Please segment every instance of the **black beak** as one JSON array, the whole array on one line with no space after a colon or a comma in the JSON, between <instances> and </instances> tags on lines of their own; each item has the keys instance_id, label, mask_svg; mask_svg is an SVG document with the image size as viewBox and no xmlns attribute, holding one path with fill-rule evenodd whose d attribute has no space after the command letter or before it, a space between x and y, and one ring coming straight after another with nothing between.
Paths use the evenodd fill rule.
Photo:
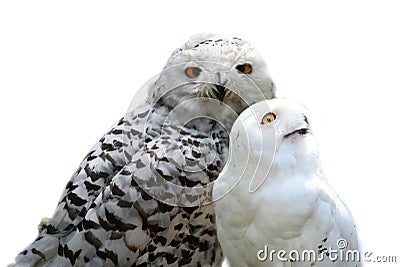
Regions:
<instances>
[{"instance_id":1,"label":"black beak","mask_svg":"<svg viewBox=\"0 0 400 267\"><path fill-rule=\"evenodd\" d=\"M215 84L217 96L218 96L219 101L223 102L226 92L226 88L224 86L218 85Z\"/></svg>"}]
</instances>

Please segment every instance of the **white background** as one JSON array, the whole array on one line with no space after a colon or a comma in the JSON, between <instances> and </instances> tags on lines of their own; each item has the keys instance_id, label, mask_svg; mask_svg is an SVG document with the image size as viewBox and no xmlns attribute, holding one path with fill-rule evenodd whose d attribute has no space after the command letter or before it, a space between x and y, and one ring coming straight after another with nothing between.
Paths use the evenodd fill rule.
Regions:
<instances>
[{"instance_id":1,"label":"white background","mask_svg":"<svg viewBox=\"0 0 400 267\"><path fill-rule=\"evenodd\" d=\"M319 141L325 171L331 184L350 206L356 220L364 250L373 252L377 255L395 255L400 262L399 233L399 146L400 36L400 10L395 1L221 1L178 1L71 1L1 1L0 6L0 162L1 166L0 221L1 226L0 267L8 263L36 237L38 224L43 216L51 216L66 183L92 145L116 121L124 114L136 90L151 77L160 71L172 51L194 34L200 32L211 32L236 35L250 41L264 56L278 88L278 95L293 98L307 105L313 112L314 131Z\"/></svg>"}]
</instances>

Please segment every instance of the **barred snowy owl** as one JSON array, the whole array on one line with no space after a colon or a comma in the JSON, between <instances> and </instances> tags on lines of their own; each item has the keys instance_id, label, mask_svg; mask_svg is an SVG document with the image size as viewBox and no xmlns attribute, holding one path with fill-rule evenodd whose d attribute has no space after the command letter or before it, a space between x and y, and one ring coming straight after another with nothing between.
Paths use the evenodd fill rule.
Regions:
<instances>
[{"instance_id":1,"label":"barred snowy owl","mask_svg":"<svg viewBox=\"0 0 400 267\"><path fill-rule=\"evenodd\" d=\"M213 196L216 200L215 205L216 222L218 236L224 255L229 261L232 267L259 266L361 266L361 255L357 256L358 242L356 227L350 212L346 205L329 185L321 169L317 144L310 128L310 113L304 106L286 99L273 99L254 104L242 113L232 127L231 136L230 156L224 169L213 188Z\"/></svg>"},{"instance_id":2,"label":"barred snowy owl","mask_svg":"<svg viewBox=\"0 0 400 267\"><path fill-rule=\"evenodd\" d=\"M174 51L163 70L149 87L147 99L113 126L92 148L67 184L53 216L41 222L39 237L16 257L16 265L55 266L184 266L217 266L221 263L222 255L216 238L214 208L211 202L212 184L225 164L229 142L228 133L237 115L248 106L263 99L274 97L274 86L267 72L265 63L250 44L239 38L201 34L193 37L180 48Z\"/></svg>"}]
</instances>

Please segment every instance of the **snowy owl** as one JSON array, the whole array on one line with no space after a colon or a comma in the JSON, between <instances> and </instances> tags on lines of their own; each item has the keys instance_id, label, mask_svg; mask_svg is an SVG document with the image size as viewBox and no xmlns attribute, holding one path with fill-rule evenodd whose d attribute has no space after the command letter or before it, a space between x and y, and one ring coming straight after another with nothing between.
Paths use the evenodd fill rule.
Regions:
<instances>
[{"instance_id":1,"label":"snowy owl","mask_svg":"<svg viewBox=\"0 0 400 267\"><path fill-rule=\"evenodd\" d=\"M238 114L250 105L266 98L273 98L275 89L262 58L250 44L240 38L219 36L211 34L200 34L192 37L184 45L173 52L162 71L147 89L147 99L114 125L91 149L67 184L53 216L40 222L38 238L17 256L15 266L176 266L219 266L223 257L216 238L215 216L212 201L212 183L218 176L226 161L229 142L229 131Z\"/></svg>"},{"instance_id":2,"label":"snowy owl","mask_svg":"<svg viewBox=\"0 0 400 267\"><path fill-rule=\"evenodd\" d=\"M318 148L309 124L309 111L303 106L287 99L275 99L262 101L251 106L241 114L234 124L230 133L231 142L228 162L214 185L213 190L218 238L225 256L233 266L362 266L358 260L358 242L356 228L349 210L340 198L328 184L320 167Z\"/></svg>"}]
</instances>

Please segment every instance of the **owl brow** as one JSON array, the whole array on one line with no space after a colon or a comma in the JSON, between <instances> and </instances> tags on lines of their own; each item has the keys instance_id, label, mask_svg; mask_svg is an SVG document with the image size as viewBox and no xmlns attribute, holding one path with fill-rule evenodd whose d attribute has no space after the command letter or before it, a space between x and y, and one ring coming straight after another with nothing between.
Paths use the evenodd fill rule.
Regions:
<instances>
[{"instance_id":1,"label":"owl brow","mask_svg":"<svg viewBox=\"0 0 400 267\"><path fill-rule=\"evenodd\" d=\"M250 44L246 43L244 44L240 47L239 51L236 56L236 60L235 58L234 63L232 67L236 66L240 60L241 59L242 59L244 55L246 52L245 53L245 48L249 47L249 45Z\"/></svg>"}]
</instances>

